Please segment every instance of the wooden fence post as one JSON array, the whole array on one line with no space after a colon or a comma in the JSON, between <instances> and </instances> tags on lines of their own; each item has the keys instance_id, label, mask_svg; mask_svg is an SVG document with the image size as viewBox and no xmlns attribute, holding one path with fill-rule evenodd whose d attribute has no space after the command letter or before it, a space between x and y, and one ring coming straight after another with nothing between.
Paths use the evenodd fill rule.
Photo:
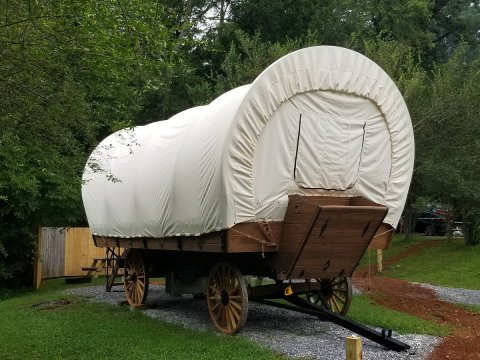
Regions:
<instances>
[{"instance_id":1,"label":"wooden fence post","mask_svg":"<svg viewBox=\"0 0 480 360\"><path fill-rule=\"evenodd\" d=\"M381 273L383 269L383 253L382 249L377 249L377 272Z\"/></svg>"},{"instance_id":2,"label":"wooden fence post","mask_svg":"<svg viewBox=\"0 0 480 360\"><path fill-rule=\"evenodd\" d=\"M362 360L362 341L360 337L354 335L352 336L346 337L346 360Z\"/></svg>"},{"instance_id":3,"label":"wooden fence post","mask_svg":"<svg viewBox=\"0 0 480 360\"><path fill-rule=\"evenodd\" d=\"M42 249L43 245L42 232L42 227L39 227L38 230L37 244L36 245L34 263L34 279L33 284L35 289L38 290L40 286L42 278Z\"/></svg>"}]
</instances>

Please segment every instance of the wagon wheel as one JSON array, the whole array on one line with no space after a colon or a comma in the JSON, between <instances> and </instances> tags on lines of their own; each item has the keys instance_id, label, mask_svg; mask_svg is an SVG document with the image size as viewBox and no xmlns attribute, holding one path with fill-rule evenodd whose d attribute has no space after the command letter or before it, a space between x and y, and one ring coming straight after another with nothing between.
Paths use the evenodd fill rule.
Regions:
<instances>
[{"instance_id":1,"label":"wagon wheel","mask_svg":"<svg viewBox=\"0 0 480 360\"><path fill-rule=\"evenodd\" d=\"M125 259L124 274L124 287L127 300L130 306L135 307L145 303L148 292L149 280L146 272L145 263L139 251L129 250Z\"/></svg>"},{"instance_id":2,"label":"wagon wheel","mask_svg":"<svg viewBox=\"0 0 480 360\"><path fill-rule=\"evenodd\" d=\"M339 277L334 279L326 278L316 279L316 281L320 283L320 290L313 291L307 294L308 299L315 304L323 307L335 313L345 315L349 308L352 296L352 282L350 277Z\"/></svg>"},{"instance_id":3,"label":"wagon wheel","mask_svg":"<svg viewBox=\"0 0 480 360\"><path fill-rule=\"evenodd\" d=\"M207 303L211 318L216 328L221 332L227 334L233 334L239 331L244 325L246 321L248 309L248 297L246 285L240 271L235 267L227 263L219 263L211 269L208 280Z\"/></svg>"}]
</instances>

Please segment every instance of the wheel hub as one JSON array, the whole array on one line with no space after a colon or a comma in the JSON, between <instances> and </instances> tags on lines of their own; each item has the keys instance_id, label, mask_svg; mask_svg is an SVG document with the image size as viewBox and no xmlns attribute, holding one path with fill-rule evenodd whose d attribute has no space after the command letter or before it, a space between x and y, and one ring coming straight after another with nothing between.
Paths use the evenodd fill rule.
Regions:
<instances>
[{"instance_id":1,"label":"wheel hub","mask_svg":"<svg viewBox=\"0 0 480 360\"><path fill-rule=\"evenodd\" d=\"M332 293L332 287L330 282L328 281L322 281L320 285L321 288L320 289L321 293L327 296L330 296Z\"/></svg>"},{"instance_id":2,"label":"wheel hub","mask_svg":"<svg viewBox=\"0 0 480 360\"><path fill-rule=\"evenodd\" d=\"M128 274L127 279L127 280L132 282L135 283L137 282L137 274L135 273L131 273L133 274Z\"/></svg>"},{"instance_id":3,"label":"wheel hub","mask_svg":"<svg viewBox=\"0 0 480 360\"><path fill-rule=\"evenodd\" d=\"M229 301L229 296L227 292L228 291L222 290L220 295L221 301L224 306L228 305Z\"/></svg>"}]
</instances>

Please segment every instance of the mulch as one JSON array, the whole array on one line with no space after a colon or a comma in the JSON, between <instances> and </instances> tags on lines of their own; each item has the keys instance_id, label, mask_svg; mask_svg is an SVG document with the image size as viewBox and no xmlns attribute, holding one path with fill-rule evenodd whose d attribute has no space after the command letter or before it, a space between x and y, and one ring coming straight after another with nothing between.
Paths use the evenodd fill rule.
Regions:
<instances>
[{"instance_id":1,"label":"mulch","mask_svg":"<svg viewBox=\"0 0 480 360\"><path fill-rule=\"evenodd\" d=\"M368 268L363 267L357 270L354 276L354 284L364 292L369 294L376 303L389 308L416 316L423 319L443 325L449 326L452 330L451 334L445 337L442 341L434 350L428 360L453 359L480 360L480 314L471 312L456 305L440 300L434 291L399 279L387 278L371 272L368 278ZM438 240L431 240L412 246L388 260L385 265L390 266L402 259L422 249L440 244Z\"/></svg>"}]
</instances>

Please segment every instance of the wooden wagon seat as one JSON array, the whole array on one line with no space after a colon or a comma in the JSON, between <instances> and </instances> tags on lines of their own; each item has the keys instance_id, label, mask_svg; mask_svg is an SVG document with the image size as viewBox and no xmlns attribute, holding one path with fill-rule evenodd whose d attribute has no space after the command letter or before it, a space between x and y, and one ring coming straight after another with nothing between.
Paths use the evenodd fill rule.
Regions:
<instances>
[{"instance_id":1,"label":"wooden wagon seat","mask_svg":"<svg viewBox=\"0 0 480 360\"><path fill-rule=\"evenodd\" d=\"M279 279L310 278L333 278L343 276L351 276L361 258L380 226L388 211L387 207L376 204L362 197L327 197L323 196L309 197L294 195L289 197L289 203L283 224L279 250L274 263Z\"/></svg>"}]
</instances>

